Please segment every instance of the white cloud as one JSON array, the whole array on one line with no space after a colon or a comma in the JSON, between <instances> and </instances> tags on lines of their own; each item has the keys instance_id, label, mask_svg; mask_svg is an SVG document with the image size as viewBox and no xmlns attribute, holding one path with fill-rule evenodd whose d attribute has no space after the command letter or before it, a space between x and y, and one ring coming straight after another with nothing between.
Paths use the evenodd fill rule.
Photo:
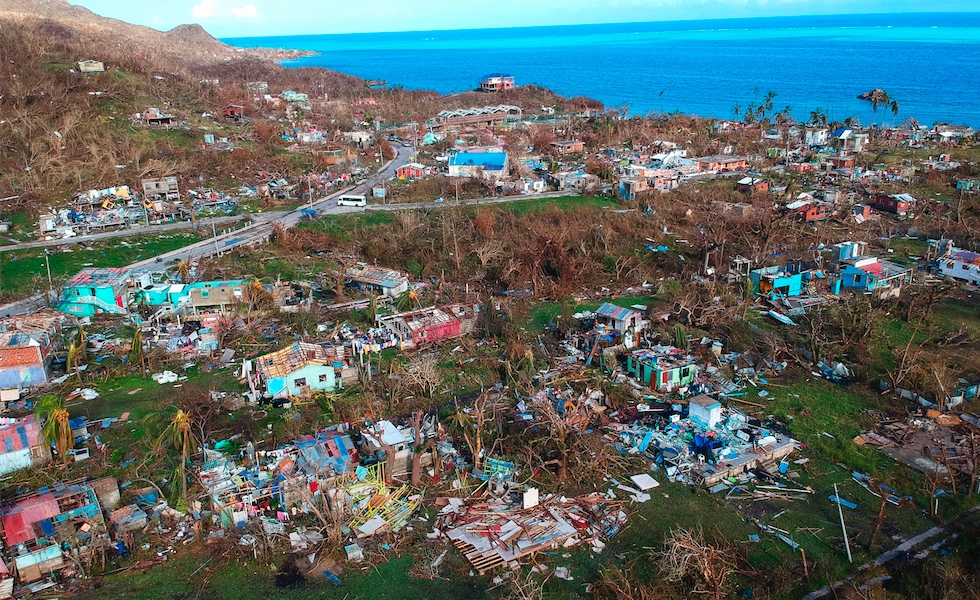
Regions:
<instances>
[{"instance_id":1,"label":"white cloud","mask_svg":"<svg viewBox=\"0 0 980 600\"><path fill-rule=\"evenodd\" d=\"M210 18L214 14L217 3L217 0L201 0L200 3L192 7L191 12L192 16L198 19L203 19Z\"/></svg>"},{"instance_id":2,"label":"white cloud","mask_svg":"<svg viewBox=\"0 0 980 600\"><path fill-rule=\"evenodd\" d=\"M231 13L237 18L254 18L258 16L259 12L255 5L250 3L242 7L235 7L231 9Z\"/></svg>"},{"instance_id":3,"label":"white cloud","mask_svg":"<svg viewBox=\"0 0 980 600\"><path fill-rule=\"evenodd\" d=\"M230 6L222 0L200 0L200 2L192 7L191 12L192 16L196 19L226 18L230 16L236 19L249 19L259 17L259 11L253 3L249 3L243 6Z\"/></svg>"}]
</instances>

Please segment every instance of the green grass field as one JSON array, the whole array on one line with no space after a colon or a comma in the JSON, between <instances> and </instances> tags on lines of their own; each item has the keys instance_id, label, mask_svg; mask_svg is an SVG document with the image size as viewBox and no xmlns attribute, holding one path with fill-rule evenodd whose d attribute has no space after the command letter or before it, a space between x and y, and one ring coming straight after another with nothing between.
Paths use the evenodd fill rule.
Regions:
<instances>
[{"instance_id":1,"label":"green grass field","mask_svg":"<svg viewBox=\"0 0 980 600\"><path fill-rule=\"evenodd\" d=\"M202 239L196 234L187 231L111 239L92 244L90 250L78 245L67 246L71 251L58 252L52 251L49 255L51 275L55 285L71 277L85 267L119 267L185 247ZM0 291L9 294L28 294L48 287L44 248L35 249L11 251L0 254Z\"/></svg>"},{"instance_id":2,"label":"green grass field","mask_svg":"<svg viewBox=\"0 0 980 600\"><path fill-rule=\"evenodd\" d=\"M592 196L561 196L536 199L531 199L495 204L499 209L513 213L518 217L555 208L568 212L589 208L601 209L606 208L620 208L615 199L604 198Z\"/></svg>"}]
</instances>

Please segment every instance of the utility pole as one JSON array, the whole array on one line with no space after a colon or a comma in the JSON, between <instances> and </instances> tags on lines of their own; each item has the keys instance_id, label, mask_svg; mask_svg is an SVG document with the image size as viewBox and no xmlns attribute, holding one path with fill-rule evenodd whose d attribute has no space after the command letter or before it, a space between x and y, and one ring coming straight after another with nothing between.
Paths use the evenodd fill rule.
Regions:
<instances>
[{"instance_id":1,"label":"utility pole","mask_svg":"<svg viewBox=\"0 0 980 600\"><path fill-rule=\"evenodd\" d=\"M213 220L212 221L212 229L215 248L216 255L219 254L219 249L216 232L216 226Z\"/></svg>"},{"instance_id":2,"label":"utility pole","mask_svg":"<svg viewBox=\"0 0 980 600\"><path fill-rule=\"evenodd\" d=\"M313 184L315 173L311 171L308 182L308 188L310 205L310 209L315 211L313 199L314 193L313 188Z\"/></svg>"},{"instance_id":3,"label":"utility pole","mask_svg":"<svg viewBox=\"0 0 980 600\"><path fill-rule=\"evenodd\" d=\"M840 520L845 543L845 546L849 563L853 562L846 529L844 522L837 483L834 484L835 497L839 513Z\"/></svg>"},{"instance_id":4,"label":"utility pole","mask_svg":"<svg viewBox=\"0 0 980 600\"><path fill-rule=\"evenodd\" d=\"M46 267L47 275L49 282L49 294L53 292L53 286L51 273L50 269L49 258L49 251L46 247L44 252Z\"/></svg>"}]
</instances>

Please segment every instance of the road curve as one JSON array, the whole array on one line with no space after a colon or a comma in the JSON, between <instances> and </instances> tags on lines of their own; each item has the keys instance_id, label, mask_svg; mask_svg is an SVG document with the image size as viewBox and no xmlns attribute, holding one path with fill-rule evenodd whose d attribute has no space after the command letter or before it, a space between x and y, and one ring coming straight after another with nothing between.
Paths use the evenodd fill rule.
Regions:
<instances>
[{"instance_id":1,"label":"road curve","mask_svg":"<svg viewBox=\"0 0 980 600\"><path fill-rule=\"evenodd\" d=\"M267 239L272 233L276 222L286 229L298 225L306 215L302 211L311 208L309 204L292 211L253 214L251 223L240 229L189 245L183 248L128 265L127 269L160 269L172 262L210 256ZM395 170L413 160L409 152L395 148L397 156L383 166L376 174L359 184L338 190L312 202L312 207L320 215L378 211L433 209L455 205L455 202L437 202L402 204L372 204L365 207L338 206L335 200L340 194L361 194L370 197L372 187L394 176ZM0 316L28 314L46 306L45 294L41 293L0 307ZM458 205L482 205L572 195L568 192L548 192L526 195L483 199L461 200ZM131 234L146 233L148 228L124 231ZM96 239L94 235L85 240Z\"/></svg>"}]
</instances>

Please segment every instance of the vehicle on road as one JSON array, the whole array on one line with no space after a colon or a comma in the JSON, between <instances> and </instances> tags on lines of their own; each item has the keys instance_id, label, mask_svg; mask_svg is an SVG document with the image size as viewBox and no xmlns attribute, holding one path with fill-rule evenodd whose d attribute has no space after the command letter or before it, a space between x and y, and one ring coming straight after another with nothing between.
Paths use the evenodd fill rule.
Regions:
<instances>
[{"instance_id":1,"label":"vehicle on road","mask_svg":"<svg viewBox=\"0 0 980 600\"><path fill-rule=\"evenodd\" d=\"M356 195L346 194L338 197L337 202L337 206L355 206L362 207L366 206L366 197L363 195Z\"/></svg>"}]
</instances>

